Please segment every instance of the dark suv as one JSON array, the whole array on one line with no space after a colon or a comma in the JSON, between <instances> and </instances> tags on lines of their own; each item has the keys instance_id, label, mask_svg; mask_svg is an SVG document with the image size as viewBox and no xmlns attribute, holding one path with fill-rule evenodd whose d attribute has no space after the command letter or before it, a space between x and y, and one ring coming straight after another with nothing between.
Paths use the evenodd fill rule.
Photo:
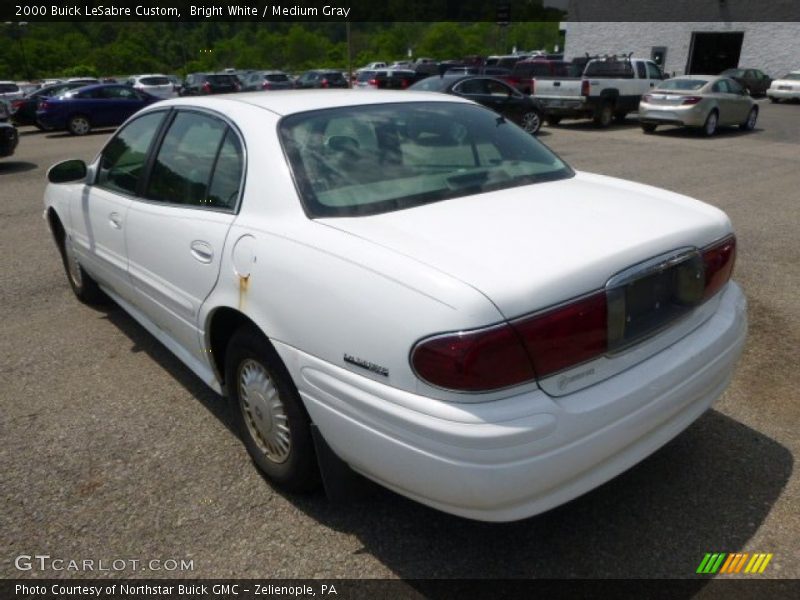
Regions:
<instances>
[{"instance_id":1,"label":"dark suv","mask_svg":"<svg viewBox=\"0 0 800 600\"><path fill-rule=\"evenodd\" d=\"M331 88L348 88L349 86L347 81L343 74L339 71L324 69L326 70L309 70L300 75L295 82L295 87L299 89L305 89L320 88L324 89Z\"/></svg>"},{"instance_id":2,"label":"dark suv","mask_svg":"<svg viewBox=\"0 0 800 600\"><path fill-rule=\"evenodd\" d=\"M231 93L240 91L241 87L237 78L231 74L194 73L187 76L180 91L180 96L205 95L212 94Z\"/></svg>"}]
</instances>

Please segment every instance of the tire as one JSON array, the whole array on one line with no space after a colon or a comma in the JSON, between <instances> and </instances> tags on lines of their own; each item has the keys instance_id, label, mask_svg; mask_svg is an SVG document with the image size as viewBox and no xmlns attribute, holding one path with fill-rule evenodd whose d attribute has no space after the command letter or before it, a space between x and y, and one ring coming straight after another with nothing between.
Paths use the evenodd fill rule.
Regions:
<instances>
[{"instance_id":1,"label":"tire","mask_svg":"<svg viewBox=\"0 0 800 600\"><path fill-rule=\"evenodd\" d=\"M716 110L712 110L709 114L702 128L702 132L706 137L710 137L714 135L717 131L718 119L718 114Z\"/></svg>"},{"instance_id":2,"label":"tire","mask_svg":"<svg viewBox=\"0 0 800 600\"><path fill-rule=\"evenodd\" d=\"M91 124L88 118L84 115L74 115L68 120L67 126L69 133L73 135L80 136L88 134L91 130Z\"/></svg>"},{"instance_id":3,"label":"tire","mask_svg":"<svg viewBox=\"0 0 800 600\"><path fill-rule=\"evenodd\" d=\"M310 420L297 390L286 368L274 348L264 336L250 327L238 329L230 340L226 354L225 377L235 419L242 441L255 464L270 480L283 489L294 492L309 491L319 486L320 479L310 427Z\"/></svg>"},{"instance_id":4,"label":"tire","mask_svg":"<svg viewBox=\"0 0 800 600\"><path fill-rule=\"evenodd\" d=\"M523 113L520 119L520 125L526 132L532 135L536 135L541 128L542 120L542 115L538 112L534 110L530 110L524 113Z\"/></svg>"},{"instance_id":5,"label":"tire","mask_svg":"<svg viewBox=\"0 0 800 600\"><path fill-rule=\"evenodd\" d=\"M651 134L655 132L657 127L657 125L656 124L646 123L641 123L640 125L643 132L647 134Z\"/></svg>"},{"instance_id":6,"label":"tire","mask_svg":"<svg viewBox=\"0 0 800 600\"><path fill-rule=\"evenodd\" d=\"M595 108L593 119L595 126L602 128L606 128L610 126L613 118L613 107L611 103L608 102L604 102Z\"/></svg>"},{"instance_id":7,"label":"tire","mask_svg":"<svg viewBox=\"0 0 800 600\"><path fill-rule=\"evenodd\" d=\"M775 97L769 97L770 102L773 103L777 104L779 101L779 99Z\"/></svg>"},{"instance_id":8,"label":"tire","mask_svg":"<svg viewBox=\"0 0 800 600\"><path fill-rule=\"evenodd\" d=\"M546 121L549 126L558 126L563 118L560 116L550 116L546 118Z\"/></svg>"},{"instance_id":9,"label":"tire","mask_svg":"<svg viewBox=\"0 0 800 600\"><path fill-rule=\"evenodd\" d=\"M757 121L758 115L758 110L756 107L752 107L748 115L747 119L739 125L740 130L745 131L752 131L755 127Z\"/></svg>"},{"instance_id":10,"label":"tire","mask_svg":"<svg viewBox=\"0 0 800 600\"><path fill-rule=\"evenodd\" d=\"M96 282L81 266L75 253L70 239L64 234L63 240L59 249L62 257L62 261L68 281L73 292L79 301L88 305L100 305L108 303L108 296L101 290Z\"/></svg>"},{"instance_id":11,"label":"tire","mask_svg":"<svg viewBox=\"0 0 800 600\"><path fill-rule=\"evenodd\" d=\"M47 131L47 129L43 126L37 122L35 122L34 125L39 131Z\"/></svg>"}]
</instances>

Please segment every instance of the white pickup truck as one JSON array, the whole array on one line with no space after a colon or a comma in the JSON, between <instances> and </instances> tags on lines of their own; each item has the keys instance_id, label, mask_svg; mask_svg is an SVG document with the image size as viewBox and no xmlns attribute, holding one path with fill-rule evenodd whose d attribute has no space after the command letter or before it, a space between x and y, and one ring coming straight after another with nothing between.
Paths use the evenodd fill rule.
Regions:
<instances>
[{"instance_id":1,"label":"white pickup truck","mask_svg":"<svg viewBox=\"0 0 800 600\"><path fill-rule=\"evenodd\" d=\"M628 113L637 109L642 95L658 85L665 77L660 68L651 60L612 56L589 60L581 77L563 78L537 78L533 83L532 94L544 107L548 124L556 125L564 118L592 118L595 124L601 127L607 127L613 119L623 120Z\"/></svg>"}]
</instances>

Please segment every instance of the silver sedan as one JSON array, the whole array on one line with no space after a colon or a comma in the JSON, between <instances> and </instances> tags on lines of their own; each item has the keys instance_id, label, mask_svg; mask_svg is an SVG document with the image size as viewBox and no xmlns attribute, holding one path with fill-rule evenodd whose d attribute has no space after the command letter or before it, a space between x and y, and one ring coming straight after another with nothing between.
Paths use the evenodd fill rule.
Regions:
<instances>
[{"instance_id":1,"label":"silver sedan","mask_svg":"<svg viewBox=\"0 0 800 600\"><path fill-rule=\"evenodd\" d=\"M644 133L653 133L659 125L672 125L702 128L703 133L708 136L713 135L719 126L737 125L743 130L752 130L755 126L758 115L758 106L740 84L730 78L718 76L693 75L674 78L662 82L658 87L642 97L639 107L639 120Z\"/></svg>"}]
</instances>

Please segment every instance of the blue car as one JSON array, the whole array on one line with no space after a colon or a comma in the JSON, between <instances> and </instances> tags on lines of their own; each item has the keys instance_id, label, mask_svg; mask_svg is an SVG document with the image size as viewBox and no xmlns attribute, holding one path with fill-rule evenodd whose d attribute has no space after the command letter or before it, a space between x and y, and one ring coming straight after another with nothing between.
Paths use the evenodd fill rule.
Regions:
<instances>
[{"instance_id":1,"label":"blue car","mask_svg":"<svg viewBox=\"0 0 800 600\"><path fill-rule=\"evenodd\" d=\"M99 84L86 86L69 91L58 97L44 98L39 102L36 113L37 121L42 128L49 130L65 130L74 135L86 135L92 128L101 127L118 126L133 114L142 108L159 100L159 98L124 85L112 84Z\"/></svg>"}]
</instances>

